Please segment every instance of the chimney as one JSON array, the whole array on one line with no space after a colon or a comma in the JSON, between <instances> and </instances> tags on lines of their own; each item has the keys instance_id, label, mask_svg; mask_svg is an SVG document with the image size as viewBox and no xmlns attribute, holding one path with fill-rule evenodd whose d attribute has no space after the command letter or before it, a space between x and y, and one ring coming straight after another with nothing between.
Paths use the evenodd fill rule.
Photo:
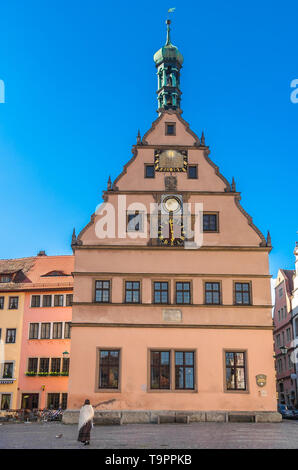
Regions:
<instances>
[{"instance_id":1,"label":"chimney","mask_svg":"<svg viewBox=\"0 0 298 470\"><path fill-rule=\"evenodd\" d=\"M47 256L45 251L43 250L42 250L38 252L37 256Z\"/></svg>"}]
</instances>

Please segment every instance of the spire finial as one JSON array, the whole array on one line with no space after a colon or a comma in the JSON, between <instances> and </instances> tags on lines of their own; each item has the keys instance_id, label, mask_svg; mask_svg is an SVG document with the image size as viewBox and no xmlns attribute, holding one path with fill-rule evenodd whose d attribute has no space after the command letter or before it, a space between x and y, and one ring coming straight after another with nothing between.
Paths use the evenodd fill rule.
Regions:
<instances>
[{"instance_id":1,"label":"spire finial","mask_svg":"<svg viewBox=\"0 0 298 470\"><path fill-rule=\"evenodd\" d=\"M204 131L202 131L201 138L201 145L205 146L205 138Z\"/></svg>"},{"instance_id":2,"label":"spire finial","mask_svg":"<svg viewBox=\"0 0 298 470\"><path fill-rule=\"evenodd\" d=\"M166 43L165 45L167 46L171 44L170 35L170 28L171 20L167 19L166 21L167 27L167 32Z\"/></svg>"},{"instance_id":3,"label":"spire finial","mask_svg":"<svg viewBox=\"0 0 298 470\"><path fill-rule=\"evenodd\" d=\"M137 139L137 144L140 144L141 142L141 137L140 130L138 130Z\"/></svg>"},{"instance_id":4,"label":"spire finial","mask_svg":"<svg viewBox=\"0 0 298 470\"><path fill-rule=\"evenodd\" d=\"M76 243L76 238L75 227L73 230L72 236L72 240L71 245L77 244Z\"/></svg>"},{"instance_id":5,"label":"spire finial","mask_svg":"<svg viewBox=\"0 0 298 470\"><path fill-rule=\"evenodd\" d=\"M107 186L107 190L110 191L112 188L112 183L111 178L109 175Z\"/></svg>"},{"instance_id":6,"label":"spire finial","mask_svg":"<svg viewBox=\"0 0 298 470\"><path fill-rule=\"evenodd\" d=\"M272 246L271 237L269 230L268 229L267 235L267 239L266 243L267 247L271 247Z\"/></svg>"},{"instance_id":7,"label":"spire finial","mask_svg":"<svg viewBox=\"0 0 298 470\"><path fill-rule=\"evenodd\" d=\"M231 190L232 192L236 192L236 186L234 176L232 179Z\"/></svg>"}]
</instances>

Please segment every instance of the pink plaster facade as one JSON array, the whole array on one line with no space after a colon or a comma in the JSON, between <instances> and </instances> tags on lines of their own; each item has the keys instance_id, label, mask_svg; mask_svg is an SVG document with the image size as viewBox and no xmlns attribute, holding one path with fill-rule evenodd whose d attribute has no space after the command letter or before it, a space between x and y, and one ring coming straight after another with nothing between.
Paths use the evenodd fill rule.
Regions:
<instances>
[{"instance_id":1,"label":"pink plaster facade","mask_svg":"<svg viewBox=\"0 0 298 470\"><path fill-rule=\"evenodd\" d=\"M73 244L75 256L74 279L74 291L68 409L79 409L86 397L95 403L113 398L114 402L110 407L114 410L181 410L276 411L276 400L271 307L270 279L268 257L271 246L239 204L240 194L234 190L209 158L209 149L189 128L178 112L166 111L161 114L139 144L133 147L133 157L110 190L104 193L104 199L117 210L120 196L126 196L126 209L130 203L142 203L146 209L164 195L177 194L187 203L202 203L204 212L218 213L218 231L203 234L203 245L197 249L186 249L182 246L163 246L150 238L149 227L145 225L143 238L120 238L117 219L113 238L98 238L98 223L104 215L94 215ZM146 164L154 164L154 149L187 150L189 164L198 165L198 179L189 179L187 173L172 173L177 179L176 190L167 189L164 178L171 173L155 171L155 178L145 178L144 168ZM151 389L151 356L152 351L170 351L170 389ZM242 352L245 357L245 390L227 390L225 352ZM193 389L177 389L175 379L175 351L193 352ZM100 351L119 350L117 389L100 386L101 368ZM125 304L125 281L140 281L140 304ZM169 299L166 305L154 304L153 282L169 282ZM220 285L221 299L218 305L205 304L205 282L216 282ZM248 305L235 305L235 283L245 283L250 285L250 301ZM191 301L189 305L176 303L176 285L178 281L190 283ZM95 302L95 284L100 281L110 281L110 297L107 303ZM165 135L165 125L168 121L176 125L176 135ZM262 387L256 379L260 374L266 377Z\"/></svg>"},{"instance_id":2,"label":"pink plaster facade","mask_svg":"<svg viewBox=\"0 0 298 470\"><path fill-rule=\"evenodd\" d=\"M51 358L60 358L60 372L62 372L63 359L70 358L70 341L67 324L71 324L72 316L71 298L66 296L72 295L73 287L73 281L72 274L74 261L72 256L42 256L36 258L33 266L27 275L28 281L25 292L24 319L23 323L19 379L18 408L37 408L42 409L48 407L52 403L54 408L58 408L56 403L67 405L68 375L50 375L52 367ZM49 358L49 375L41 376L37 375L41 372L41 358ZM30 358L35 359L36 363L33 367L36 375L26 375L30 369ZM49 333L43 334L41 329L43 324L49 324ZM51 296L51 306L45 306L44 296ZM38 297L40 306L34 306L33 296ZM60 306L55 306L55 296L60 296ZM37 325L34 332L29 328L32 324ZM59 394L59 401L57 396L48 394ZM54 326L55 322L58 326Z\"/></svg>"}]
</instances>

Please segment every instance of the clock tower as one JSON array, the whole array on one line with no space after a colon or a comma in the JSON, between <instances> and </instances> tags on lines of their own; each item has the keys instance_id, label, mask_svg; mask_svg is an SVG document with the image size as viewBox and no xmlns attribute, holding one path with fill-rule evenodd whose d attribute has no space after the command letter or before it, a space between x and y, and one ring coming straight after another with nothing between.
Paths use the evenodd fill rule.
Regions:
<instances>
[{"instance_id":1,"label":"clock tower","mask_svg":"<svg viewBox=\"0 0 298 470\"><path fill-rule=\"evenodd\" d=\"M166 44L154 55L158 79L158 117L141 139L140 133L132 150L132 157L114 181L109 180L100 205L77 237L73 233L72 246L75 256L74 287L69 388L69 410L64 413L63 422L77 422L79 409L88 397L92 404L104 402L97 416L98 421L119 418L123 423L144 422L156 423L163 414L174 421L184 415L192 421L225 421L238 419L252 421L280 421L280 416L276 411L270 283L268 256L271 249L270 236L266 239L240 204L241 195L236 189L235 181L229 182L210 158L210 151L203 134L200 139L181 116L180 71L184 58L170 40L170 23L168 19ZM257 379L261 374L264 379L262 388ZM105 401L109 407L105 412Z\"/></svg>"}]
</instances>

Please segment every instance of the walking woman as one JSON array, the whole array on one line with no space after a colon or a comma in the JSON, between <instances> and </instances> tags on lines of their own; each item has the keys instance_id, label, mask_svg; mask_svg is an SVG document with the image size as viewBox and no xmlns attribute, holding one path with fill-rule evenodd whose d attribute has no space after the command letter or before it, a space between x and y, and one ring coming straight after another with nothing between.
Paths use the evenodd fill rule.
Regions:
<instances>
[{"instance_id":1,"label":"walking woman","mask_svg":"<svg viewBox=\"0 0 298 470\"><path fill-rule=\"evenodd\" d=\"M79 419L79 423L78 427L79 431L78 441L82 442L85 446L90 444L90 435L91 429L93 425L94 410L88 399L86 399L84 405L81 407L80 412Z\"/></svg>"}]
</instances>

